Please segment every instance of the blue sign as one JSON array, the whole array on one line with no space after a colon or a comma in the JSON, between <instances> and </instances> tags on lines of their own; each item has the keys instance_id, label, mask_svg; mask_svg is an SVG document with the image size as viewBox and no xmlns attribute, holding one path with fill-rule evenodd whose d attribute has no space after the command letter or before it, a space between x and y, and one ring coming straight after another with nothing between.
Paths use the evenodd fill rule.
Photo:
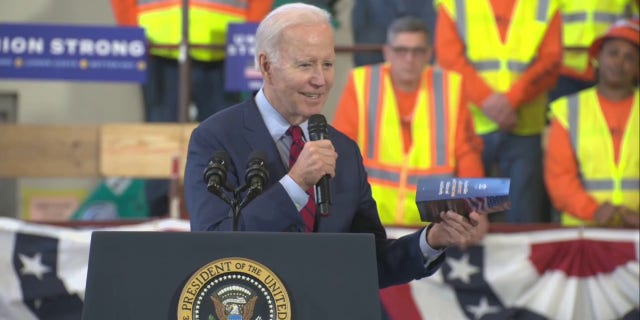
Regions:
<instances>
[{"instance_id":1,"label":"blue sign","mask_svg":"<svg viewBox=\"0 0 640 320\"><path fill-rule=\"evenodd\" d=\"M29 79L54 79L84 81L107 81L140 82L146 81L146 59L147 51L144 30L140 28L128 27L80 26L8 24L0 24L0 79L8 78Z\"/></svg>"},{"instance_id":2,"label":"blue sign","mask_svg":"<svg viewBox=\"0 0 640 320\"><path fill-rule=\"evenodd\" d=\"M225 64L225 91L236 92L256 91L260 89L262 85L262 76L260 72L256 67L254 62L255 48L255 35L258 25L257 23L244 23L240 24L228 24Z\"/></svg>"}]
</instances>

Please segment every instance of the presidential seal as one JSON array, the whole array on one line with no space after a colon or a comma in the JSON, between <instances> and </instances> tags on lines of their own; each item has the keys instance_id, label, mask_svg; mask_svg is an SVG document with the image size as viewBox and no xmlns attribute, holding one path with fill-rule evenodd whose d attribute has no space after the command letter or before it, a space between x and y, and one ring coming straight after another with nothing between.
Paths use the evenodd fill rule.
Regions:
<instances>
[{"instance_id":1,"label":"presidential seal","mask_svg":"<svg viewBox=\"0 0 640 320\"><path fill-rule=\"evenodd\" d=\"M181 292L178 303L178 320L292 320L292 313L290 299L286 289L280 279L269 269L258 262L243 258L224 258L208 263L195 272L188 280Z\"/></svg>"}]
</instances>

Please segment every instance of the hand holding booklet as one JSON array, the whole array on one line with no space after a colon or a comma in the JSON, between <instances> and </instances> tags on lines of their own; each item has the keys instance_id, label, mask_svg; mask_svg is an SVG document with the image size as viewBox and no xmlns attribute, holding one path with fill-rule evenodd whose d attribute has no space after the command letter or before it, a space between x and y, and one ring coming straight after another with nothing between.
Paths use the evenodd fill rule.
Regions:
<instances>
[{"instance_id":1,"label":"hand holding booklet","mask_svg":"<svg viewBox=\"0 0 640 320\"><path fill-rule=\"evenodd\" d=\"M468 216L470 212L476 211L481 214L485 214L502 211L508 209L510 205L509 196L509 191L510 179L506 178L425 178L418 181L416 196L416 202L422 221L435 222L441 221L440 217L440 213L450 210L462 215Z\"/></svg>"}]
</instances>

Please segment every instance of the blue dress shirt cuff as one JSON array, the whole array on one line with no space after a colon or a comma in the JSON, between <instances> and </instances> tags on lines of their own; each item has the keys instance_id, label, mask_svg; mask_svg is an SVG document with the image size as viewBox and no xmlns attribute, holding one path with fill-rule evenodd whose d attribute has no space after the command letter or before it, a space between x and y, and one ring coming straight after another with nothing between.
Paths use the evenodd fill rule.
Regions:
<instances>
[{"instance_id":1,"label":"blue dress shirt cuff","mask_svg":"<svg viewBox=\"0 0 640 320\"><path fill-rule=\"evenodd\" d=\"M293 202L298 211L299 211L305 206L308 201L309 196L306 191L305 191L288 175L283 176L279 181Z\"/></svg>"},{"instance_id":2,"label":"blue dress shirt cuff","mask_svg":"<svg viewBox=\"0 0 640 320\"><path fill-rule=\"evenodd\" d=\"M444 252L446 248L440 249L434 249L427 243L426 238L426 233L429 227L425 227L422 231L420 235L419 244L421 250L423 254L425 263L425 267L427 267L435 260Z\"/></svg>"}]
</instances>

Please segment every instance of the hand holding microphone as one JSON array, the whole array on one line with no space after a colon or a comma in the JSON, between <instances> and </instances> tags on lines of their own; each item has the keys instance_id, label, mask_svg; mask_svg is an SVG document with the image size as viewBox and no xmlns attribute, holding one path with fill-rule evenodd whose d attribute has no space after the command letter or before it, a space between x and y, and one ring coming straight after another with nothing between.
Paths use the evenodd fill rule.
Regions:
<instances>
[{"instance_id":1,"label":"hand holding microphone","mask_svg":"<svg viewBox=\"0 0 640 320\"><path fill-rule=\"evenodd\" d=\"M330 201L329 179L335 175L336 161L338 156L332 143L329 139L326 121L324 116L318 114L310 117L308 124L309 135L311 141L306 142L303 148L294 164L290 169L288 175L305 191L315 186L315 198L319 213L324 216L328 215L329 209Z\"/></svg>"},{"instance_id":2,"label":"hand holding microphone","mask_svg":"<svg viewBox=\"0 0 640 320\"><path fill-rule=\"evenodd\" d=\"M302 151L295 164L290 168L289 175L303 190L307 190L312 187L326 174L331 176L335 175L335 161L337 154L329 140L307 141Z\"/></svg>"},{"instance_id":3,"label":"hand holding microphone","mask_svg":"<svg viewBox=\"0 0 640 320\"><path fill-rule=\"evenodd\" d=\"M330 181L331 176L335 175L335 162L337 157L337 153L332 162L332 175L324 174L315 185L315 199L318 211L321 215L326 216L329 214L329 208L331 203L330 188ZM317 114L310 117L308 124L309 135L311 141L315 141L328 140L329 138L326 119L323 115Z\"/></svg>"}]
</instances>

